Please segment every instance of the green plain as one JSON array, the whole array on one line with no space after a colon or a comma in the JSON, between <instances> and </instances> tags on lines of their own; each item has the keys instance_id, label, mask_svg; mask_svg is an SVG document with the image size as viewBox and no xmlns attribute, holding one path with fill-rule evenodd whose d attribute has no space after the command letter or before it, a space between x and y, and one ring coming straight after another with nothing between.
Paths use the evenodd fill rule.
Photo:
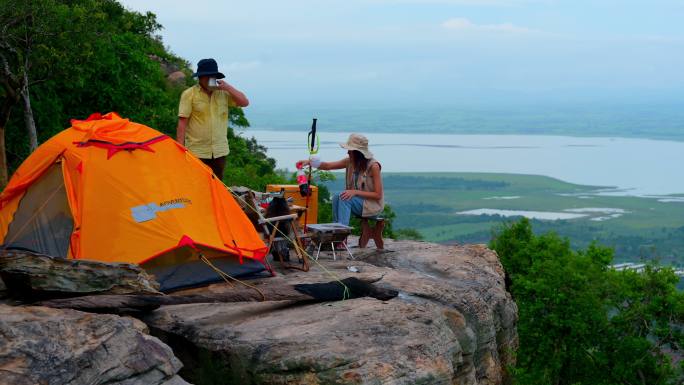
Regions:
<instances>
[{"instance_id":1,"label":"green plain","mask_svg":"<svg viewBox=\"0 0 684 385\"><path fill-rule=\"evenodd\" d=\"M609 216L601 213L590 213L587 217L565 220L532 220L535 231L540 232L552 231L569 238L573 247L584 248L594 241L615 248L617 261L636 261L648 259L657 259L662 263L678 266L684 266L684 202L661 202L655 198L597 195L598 191L610 187L577 185L549 177L533 175L482 173L383 173L383 179L386 201L397 214L394 224L394 228L416 228L427 241L450 243L487 243L490 239L494 228L517 218L486 215L462 215L457 212L484 208L492 209L555 212L586 208L602 208L623 209L627 213L602 221L595 221L590 218ZM341 187L341 177L331 185L331 191L338 191ZM515 199L486 199L494 197L519 197Z\"/></svg>"}]
</instances>

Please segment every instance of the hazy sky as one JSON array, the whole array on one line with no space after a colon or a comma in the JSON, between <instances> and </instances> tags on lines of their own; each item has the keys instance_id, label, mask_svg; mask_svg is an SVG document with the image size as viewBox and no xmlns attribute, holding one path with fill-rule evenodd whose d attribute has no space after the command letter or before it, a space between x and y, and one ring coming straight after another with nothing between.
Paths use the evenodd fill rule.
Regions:
<instances>
[{"instance_id":1,"label":"hazy sky","mask_svg":"<svg viewBox=\"0 0 684 385\"><path fill-rule=\"evenodd\" d=\"M265 105L300 103L365 106L476 103L499 103L521 101L633 101L682 102L684 93L684 0L345 0L233 1L123 0L122 4L136 11L153 11L164 28L161 35L172 51L194 63L205 57L215 57L230 82L244 91L254 103Z\"/></svg>"}]
</instances>

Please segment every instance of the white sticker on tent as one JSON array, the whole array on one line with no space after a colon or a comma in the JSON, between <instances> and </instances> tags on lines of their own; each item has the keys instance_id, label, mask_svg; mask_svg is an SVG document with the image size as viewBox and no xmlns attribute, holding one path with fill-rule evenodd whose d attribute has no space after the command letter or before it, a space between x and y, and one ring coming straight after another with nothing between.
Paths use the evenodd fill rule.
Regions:
<instances>
[{"instance_id":1,"label":"white sticker on tent","mask_svg":"<svg viewBox=\"0 0 684 385\"><path fill-rule=\"evenodd\" d=\"M171 203L166 203L161 206L156 203L152 203L131 208L131 213L134 220L138 223L140 223L155 219L157 216L157 212L161 212L166 211L172 209L180 208L184 208L186 204L179 202L175 202Z\"/></svg>"}]
</instances>

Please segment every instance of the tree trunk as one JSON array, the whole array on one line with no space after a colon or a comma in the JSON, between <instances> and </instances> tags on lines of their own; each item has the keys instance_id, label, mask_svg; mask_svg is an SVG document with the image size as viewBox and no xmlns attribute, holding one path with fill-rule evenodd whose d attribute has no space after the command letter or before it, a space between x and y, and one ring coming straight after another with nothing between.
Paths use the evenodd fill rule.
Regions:
<instances>
[{"instance_id":1,"label":"tree trunk","mask_svg":"<svg viewBox=\"0 0 684 385\"><path fill-rule=\"evenodd\" d=\"M0 108L0 188L4 188L8 182L8 170L5 141L5 133L12 108L18 103L20 96L18 92L21 88L21 84L15 75L10 71L8 61L4 52L9 47L3 43L0 52L0 66L2 70L2 74L0 78L0 84L4 90L4 94Z\"/></svg>"},{"instance_id":2,"label":"tree trunk","mask_svg":"<svg viewBox=\"0 0 684 385\"><path fill-rule=\"evenodd\" d=\"M0 189L4 189L8 182L8 172L6 152L5 141L5 132L9 119L11 110L14 104L12 99L8 95L3 101L2 105L0 108Z\"/></svg>"},{"instance_id":3,"label":"tree trunk","mask_svg":"<svg viewBox=\"0 0 684 385\"><path fill-rule=\"evenodd\" d=\"M8 182L8 174L7 161L5 147L5 124L0 125L0 189L4 189Z\"/></svg>"},{"instance_id":4,"label":"tree trunk","mask_svg":"<svg viewBox=\"0 0 684 385\"><path fill-rule=\"evenodd\" d=\"M23 103L25 127L26 127L29 138L30 152L34 152L38 145L37 136L37 132L34 118L30 101L29 88L28 75L25 71L23 81L24 86L21 93L21 98Z\"/></svg>"}]
</instances>

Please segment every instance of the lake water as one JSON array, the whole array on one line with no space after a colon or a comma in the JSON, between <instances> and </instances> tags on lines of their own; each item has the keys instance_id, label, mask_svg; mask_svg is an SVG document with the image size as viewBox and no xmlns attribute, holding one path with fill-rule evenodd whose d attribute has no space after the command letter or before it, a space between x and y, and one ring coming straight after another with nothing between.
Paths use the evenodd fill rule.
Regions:
<instances>
[{"instance_id":1,"label":"lake water","mask_svg":"<svg viewBox=\"0 0 684 385\"><path fill-rule=\"evenodd\" d=\"M638 195L684 194L684 142L625 138L596 138L530 135L467 135L445 134L405 134L369 133L370 147L386 172L487 172L543 175L578 184L602 186L613 186L622 190L617 194ZM306 148L306 131L274 131L250 129L242 135L256 137L259 143L267 147L269 156L275 158L279 168L294 169L295 162L308 156ZM346 152L337 143L346 141L348 134L332 132L320 132L320 156L323 161L336 160L346 156Z\"/></svg>"},{"instance_id":2,"label":"lake water","mask_svg":"<svg viewBox=\"0 0 684 385\"><path fill-rule=\"evenodd\" d=\"M620 217L629 212L619 208L602 208L586 207L588 208L566 209L561 212L543 211L514 210L494 209L490 209L486 208L462 211L455 213L459 215L469 215L478 216L482 215L508 217L514 217L523 216L531 219L548 220L565 220L590 217L590 221L603 221Z\"/></svg>"},{"instance_id":3,"label":"lake water","mask_svg":"<svg viewBox=\"0 0 684 385\"><path fill-rule=\"evenodd\" d=\"M460 215L469 215L476 216L487 215L489 216L496 215L504 217L512 217L523 216L531 219L550 220L565 220L586 217L586 214L562 212L533 211L521 210L488 209L484 208L482 209L477 209L458 212L456 213Z\"/></svg>"}]
</instances>

